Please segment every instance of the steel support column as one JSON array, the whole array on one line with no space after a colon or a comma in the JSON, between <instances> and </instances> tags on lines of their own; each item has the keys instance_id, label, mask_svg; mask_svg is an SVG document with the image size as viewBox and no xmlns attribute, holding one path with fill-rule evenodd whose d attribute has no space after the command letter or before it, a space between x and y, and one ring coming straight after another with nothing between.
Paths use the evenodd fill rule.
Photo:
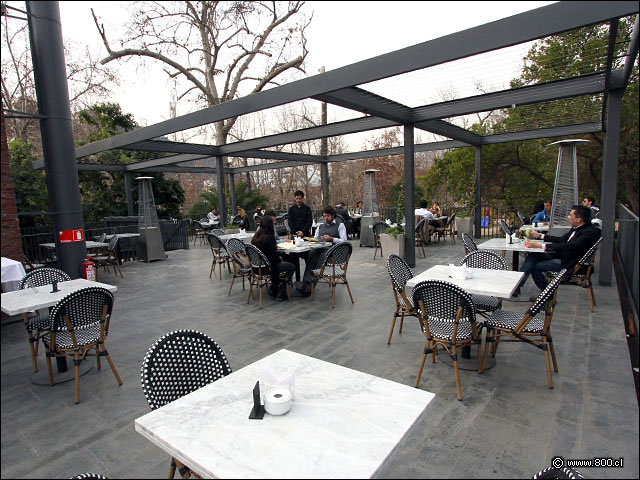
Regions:
<instances>
[{"instance_id":1,"label":"steel support column","mask_svg":"<svg viewBox=\"0 0 640 480\"><path fill-rule=\"evenodd\" d=\"M404 128L404 203L405 231L404 239L405 243L404 254L404 259L411 267L415 267L415 219L414 213L415 179L414 165L415 161L414 156L415 151L414 140L414 125L405 123Z\"/></svg>"},{"instance_id":2,"label":"steel support column","mask_svg":"<svg viewBox=\"0 0 640 480\"><path fill-rule=\"evenodd\" d=\"M482 215L481 200L482 197L481 192L481 170L482 146L475 146L475 203L476 203L474 215L474 238L481 238L481 219Z\"/></svg>"},{"instance_id":3,"label":"steel support column","mask_svg":"<svg viewBox=\"0 0 640 480\"><path fill-rule=\"evenodd\" d=\"M125 195L126 199L127 207L127 212L128 216L133 216L135 215L134 211L134 207L132 193L132 182L131 184L132 174L129 172L124 172Z\"/></svg>"},{"instance_id":4,"label":"steel support column","mask_svg":"<svg viewBox=\"0 0 640 480\"><path fill-rule=\"evenodd\" d=\"M49 199L49 209L52 216L54 232L84 229L81 200L75 156L75 146L73 137L72 126L59 7L57 1L47 2L27 1L29 32L35 84L39 114L41 115L40 124ZM86 243L82 241L74 241L61 244L59 234L54 234L58 266L73 278L80 278L82 274L82 262L86 255Z\"/></svg>"},{"instance_id":5,"label":"steel support column","mask_svg":"<svg viewBox=\"0 0 640 480\"><path fill-rule=\"evenodd\" d=\"M617 176L621 113L621 106L624 90L613 90L607 93L607 101L608 107L606 125L606 132L604 141L601 192L600 190L601 200L600 213L599 217L602 221L602 240L598 270L599 274L598 279L600 285L612 285L612 269L614 242L614 232L616 208L617 186Z\"/></svg>"},{"instance_id":6,"label":"steel support column","mask_svg":"<svg viewBox=\"0 0 640 480\"><path fill-rule=\"evenodd\" d=\"M231 200L231 211L230 213L231 217L235 216L236 208L236 200L235 179L235 174L230 174L229 176L230 180Z\"/></svg>"},{"instance_id":7,"label":"steel support column","mask_svg":"<svg viewBox=\"0 0 640 480\"><path fill-rule=\"evenodd\" d=\"M220 216L220 224L224 226L227 225L226 216L225 198L224 191L225 191L224 184L224 160L222 156L216 156L216 174L217 178L218 198L218 212Z\"/></svg>"}]
</instances>

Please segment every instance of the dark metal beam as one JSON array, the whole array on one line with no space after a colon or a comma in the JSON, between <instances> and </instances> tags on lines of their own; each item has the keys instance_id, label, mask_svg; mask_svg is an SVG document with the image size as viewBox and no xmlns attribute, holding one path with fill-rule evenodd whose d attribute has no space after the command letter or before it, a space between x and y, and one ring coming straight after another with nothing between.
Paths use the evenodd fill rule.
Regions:
<instances>
[{"instance_id":1,"label":"dark metal beam","mask_svg":"<svg viewBox=\"0 0 640 480\"><path fill-rule=\"evenodd\" d=\"M249 172L254 171L262 171L266 170L283 168L292 167L296 167L320 163L313 161L279 161L269 163L259 164L243 167L238 167L231 169L234 174Z\"/></svg>"},{"instance_id":2,"label":"dark metal beam","mask_svg":"<svg viewBox=\"0 0 640 480\"><path fill-rule=\"evenodd\" d=\"M605 84L605 73L600 73L587 76L512 89L429 105L413 109L412 119L415 123L433 119L447 118L510 107L514 105L522 105L592 94L603 93Z\"/></svg>"},{"instance_id":3,"label":"dark metal beam","mask_svg":"<svg viewBox=\"0 0 640 480\"><path fill-rule=\"evenodd\" d=\"M637 16L632 33L629 46L627 52L627 57L624 64L623 69L623 74L624 82L621 88L626 88L638 53L639 43L639 35L640 25L639 27L640 16Z\"/></svg>"},{"instance_id":4,"label":"dark metal beam","mask_svg":"<svg viewBox=\"0 0 640 480\"><path fill-rule=\"evenodd\" d=\"M106 139L82 147L83 156L141 141L292 102L419 69L522 43L587 25L604 22L614 18L630 15L638 11L638 3L634 1L605 2L560 2L422 43L281 86L217 105L195 112Z\"/></svg>"},{"instance_id":5,"label":"dark metal beam","mask_svg":"<svg viewBox=\"0 0 640 480\"><path fill-rule=\"evenodd\" d=\"M465 129L441 120L429 120L431 121L420 122L415 124L416 127L429 132L474 145L479 145L482 141L482 136L479 135Z\"/></svg>"},{"instance_id":6,"label":"dark metal beam","mask_svg":"<svg viewBox=\"0 0 640 480\"><path fill-rule=\"evenodd\" d=\"M328 161L333 162L346 161L394 155L402 155L404 152L404 147L394 147L392 148L364 151L333 155L328 156ZM443 150L469 146L467 143L458 141L449 140L447 141L433 142L431 143L415 145L415 152L421 152Z\"/></svg>"},{"instance_id":7,"label":"dark metal beam","mask_svg":"<svg viewBox=\"0 0 640 480\"><path fill-rule=\"evenodd\" d=\"M153 159L130 164L126 164L127 171L133 171L145 169L149 167L156 167L166 165L170 165L184 162L204 159L213 157L209 155L180 154L179 154L175 155Z\"/></svg>"},{"instance_id":8,"label":"dark metal beam","mask_svg":"<svg viewBox=\"0 0 640 480\"><path fill-rule=\"evenodd\" d=\"M558 127L545 128L516 132L483 136L481 144L484 145L536 139L569 135L573 135L598 132L602 131L602 126L600 122L594 122L592 123L580 124Z\"/></svg>"},{"instance_id":9,"label":"dark metal beam","mask_svg":"<svg viewBox=\"0 0 640 480\"><path fill-rule=\"evenodd\" d=\"M482 206L481 201L482 197L481 184L481 172L482 150L482 146L475 146L475 203L476 203L474 215L474 237L478 239L481 238L481 234Z\"/></svg>"},{"instance_id":10,"label":"dark metal beam","mask_svg":"<svg viewBox=\"0 0 640 480\"><path fill-rule=\"evenodd\" d=\"M220 151L225 155L232 156L244 151L312 140L324 137L329 137L395 126L397 123L389 120L372 117L364 117L355 119L339 122L278 134L263 137L224 145L220 147Z\"/></svg>"}]
</instances>

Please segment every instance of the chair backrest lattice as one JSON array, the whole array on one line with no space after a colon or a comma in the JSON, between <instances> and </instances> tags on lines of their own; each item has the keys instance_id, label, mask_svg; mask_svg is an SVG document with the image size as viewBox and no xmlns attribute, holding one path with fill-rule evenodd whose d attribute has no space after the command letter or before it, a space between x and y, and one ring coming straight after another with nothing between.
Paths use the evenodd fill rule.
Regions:
<instances>
[{"instance_id":1,"label":"chair backrest lattice","mask_svg":"<svg viewBox=\"0 0 640 480\"><path fill-rule=\"evenodd\" d=\"M212 248L218 251L226 251L224 243L216 234L210 233L207 236L209 242Z\"/></svg>"},{"instance_id":2,"label":"chair backrest lattice","mask_svg":"<svg viewBox=\"0 0 640 480\"><path fill-rule=\"evenodd\" d=\"M595 244L591 247L589 249L578 262L578 265L585 266L587 266L593 263L595 254L598 247L602 240L602 237L600 237Z\"/></svg>"},{"instance_id":3,"label":"chair backrest lattice","mask_svg":"<svg viewBox=\"0 0 640 480\"><path fill-rule=\"evenodd\" d=\"M168 333L156 341L149 349L145 355L141 369L141 380L143 392L152 411L217 380L231 373L232 370L223 351L213 339L203 333L192 330L177 330Z\"/></svg>"},{"instance_id":4,"label":"chair backrest lattice","mask_svg":"<svg viewBox=\"0 0 640 480\"><path fill-rule=\"evenodd\" d=\"M468 253L470 253L478 250L478 248L475 242L467 233L463 233L462 235L462 239Z\"/></svg>"},{"instance_id":5,"label":"chair backrest lattice","mask_svg":"<svg viewBox=\"0 0 640 480\"><path fill-rule=\"evenodd\" d=\"M402 258L394 254L388 255L387 264L387 269L392 280L393 288L400 293L409 280L414 277L413 273L410 267Z\"/></svg>"},{"instance_id":6,"label":"chair backrest lattice","mask_svg":"<svg viewBox=\"0 0 640 480\"><path fill-rule=\"evenodd\" d=\"M460 309L459 325L466 323L472 326L476 323L475 307L469 294L459 287L448 282L437 280L427 280L417 284L412 293L413 304L418 308L423 318L427 320L427 325L422 325L426 332L435 336L443 332L451 332L453 342L457 339L453 337L454 325ZM457 333L461 331L458 327Z\"/></svg>"},{"instance_id":7,"label":"chair backrest lattice","mask_svg":"<svg viewBox=\"0 0 640 480\"><path fill-rule=\"evenodd\" d=\"M388 225L384 222L380 221L374 223L372 228L375 235L379 236L381 234L388 228Z\"/></svg>"},{"instance_id":8,"label":"chair backrest lattice","mask_svg":"<svg viewBox=\"0 0 640 480\"><path fill-rule=\"evenodd\" d=\"M74 330L107 320L109 319L112 311L114 299L113 294L105 288L99 287L87 287L71 293L58 302L51 310L51 327L52 331L67 331L68 327L64 318L68 317ZM108 332L108 326L105 330L105 336ZM106 314L103 319L103 313Z\"/></svg>"},{"instance_id":9,"label":"chair backrest lattice","mask_svg":"<svg viewBox=\"0 0 640 480\"><path fill-rule=\"evenodd\" d=\"M25 275L20 281L18 287L20 289L37 287L51 284L55 281L57 282L70 281L71 277L65 272L59 269L50 267L44 267L42 268L35 269Z\"/></svg>"},{"instance_id":10,"label":"chair backrest lattice","mask_svg":"<svg viewBox=\"0 0 640 480\"><path fill-rule=\"evenodd\" d=\"M116 246L117 248L118 239L118 235L114 235L109 242L108 247L108 251L111 252L115 252Z\"/></svg>"},{"instance_id":11,"label":"chair backrest lattice","mask_svg":"<svg viewBox=\"0 0 640 480\"><path fill-rule=\"evenodd\" d=\"M500 219L499 221L499 225L504 234L507 235L511 236L512 233L511 230L505 221L506 220Z\"/></svg>"},{"instance_id":12,"label":"chair backrest lattice","mask_svg":"<svg viewBox=\"0 0 640 480\"><path fill-rule=\"evenodd\" d=\"M259 250L256 246L251 244L246 244L245 250L251 262L251 266L258 269L263 268L270 267L270 263L266 256L263 252Z\"/></svg>"},{"instance_id":13,"label":"chair backrest lattice","mask_svg":"<svg viewBox=\"0 0 640 480\"><path fill-rule=\"evenodd\" d=\"M221 229L212 229L211 231L210 229L210 234L216 235L219 236L223 235L226 233Z\"/></svg>"},{"instance_id":14,"label":"chair backrest lattice","mask_svg":"<svg viewBox=\"0 0 640 480\"><path fill-rule=\"evenodd\" d=\"M233 257L235 253L245 253L246 248L245 244L241 240L234 238L227 240L226 248L229 255Z\"/></svg>"},{"instance_id":15,"label":"chair backrest lattice","mask_svg":"<svg viewBox=\"0 0 640 480\"><path fill-rule=\"evenodd\" d=\"M325 266L338 266L343 267L347 264L352 253L352 247L351 243L347 242L343 242L335 245L328 250L325 255L324 262Z\"/></svg>"},{"instance_id":16,"label":"chair backrest lattice","mask_svg":"<svg viewBox=\"0 0 640 480\"><path fill-rule=\"evenodd\" d=\"M422 218L418 223L415 228L415 233L419 235L423 233L423 230L426 220L425 218Z\"/></svg>"},{"instance_id":17,"label":"chair backrest lattice","mask_svg":"<svg viewBox=\"0 0 640 480\"><path fill-rule=\"evenodd\" d=\"M546 309L547 303L551 300L563 277L566 274L567 270L566 268L560 271L551 281L547 286L538 296L532 306L528 309L528 313L532 316L536 315L541 311Z\"/></svg>"},{"instance_id":18,"label":"chair backrest lattice","mask_svg":"<svg viewBox=\"0 0 640 480\"><path fill-rule=\"evenodd\" d=\"M495 252L488 250L476 250L466 255L460 263L459 266L466 265L471 268L477 268L497 270L508 270L508 266L502 257Z\"/></svg>"}]
</instances>

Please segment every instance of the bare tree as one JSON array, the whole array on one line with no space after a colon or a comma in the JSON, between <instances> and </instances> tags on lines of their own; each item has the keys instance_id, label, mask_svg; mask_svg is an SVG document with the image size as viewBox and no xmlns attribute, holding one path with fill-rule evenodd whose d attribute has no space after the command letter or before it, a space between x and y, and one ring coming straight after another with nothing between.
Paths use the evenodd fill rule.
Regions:
<instances>
[{"instance_id":1,"label":"bare tree","mask_svg":"<svg viewBox=\"0 0 640 480\"><path fill-rule=\"evenodd\" d=\"M37 114L37 104L30 47L28 35L28 25L24 20L2 16L2 42L1 85L3 108L29 114ZM92 59L91 53L86 47L78 54L78 46L67 40L65 46L66 67L71 109L74 113L86 107L109 92L104 84L116 81L110 69L102 66ZM38 151L41 145L39 125L36 118L26 116L21 118L6 118L5 123L9 140L19 138L33 142Z\"/></svg>"},{"instance_id":2,"label":"bare tree","mask_svg":"<svg viewBox=\"0 0 640 480\"><path fill-rule=\"evenodd\" d=\"M177 2L140 2L129 24L127 37L119 41L123 48L113 49L107 32L92 9L94 20L108 54L101 62L105 64L112 61L135 57L149 58L161 62L168 76L180 79L182 88L177 100L189 99L200 105L212 106L244 95L261 91L269 84L277 84L277 78L293 68L302 71L307 52L305 30L309 23L300 12L305 2L199 1L181 1ZM223 145L236 121L236 117L214 123L216 144Z\"/></svg>"}]
</instances>

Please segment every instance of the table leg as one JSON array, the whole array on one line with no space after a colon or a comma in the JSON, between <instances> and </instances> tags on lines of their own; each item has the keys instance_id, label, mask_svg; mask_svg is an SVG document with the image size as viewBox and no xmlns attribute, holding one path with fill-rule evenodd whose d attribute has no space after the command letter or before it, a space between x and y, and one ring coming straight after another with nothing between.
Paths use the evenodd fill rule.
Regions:
<instances>
[{"instance_id":1,"label":"table leg","mask_svg":"<svg viewBox=\"0 0 640 480\"><path fill-rule=\"evenodd\" d=\"M512 268L513 271L519 271L519 253L521 253L517 251L513 251L513 255Z\"/></svg>"}]
</instances>

